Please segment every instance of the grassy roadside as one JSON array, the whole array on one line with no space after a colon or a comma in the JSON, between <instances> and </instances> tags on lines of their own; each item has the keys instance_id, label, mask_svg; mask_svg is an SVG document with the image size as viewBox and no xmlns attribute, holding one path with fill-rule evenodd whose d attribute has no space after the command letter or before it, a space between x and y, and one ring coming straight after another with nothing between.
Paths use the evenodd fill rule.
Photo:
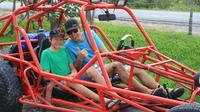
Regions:
<instances>
[{"instance_id":1,"label":"grassy roadside","mask_svg":"<svg viewBox=\"0 0 200 112\"><path fill-rule=\"evenodd\" d=\"M179 33L172 31L162 31L151 29L146 29L147 34L149 35L159 51L161 53L185 65L186 66L191 68L197 71L200 71L200 67L198 66L200 62L200 52L199 48L200 48L199 44L200 40L200 36L190 36L185 33ZM147 45L142 37L142 35L137 28L128 26L122 26L110 24L94 23L101 28L110 40L115 47L116 47L120 39L126 34L130 34L134 37L136 46L134 47L141 47ZM6 35L2 37L4 38L0 38L0 43L14 41L14 35ZM171 82L168 82L168 80L161 80L161 83L168 83L169 87L177 87L177 85ZM184 98L188 96L190 96L189 95L188 91L184 96ZM131 42L126 41L129 46ZM0 28L3 26L0 22ZM24 26L24 24L21 25Z\"/></svg>"},{"instance_id":2,"label":"grassy roadside","mask_svg":"<svg viewBox=\"0 0 200 112\"><path fill-rule=\"evenodd\" d=\"M186 33L171 31L162 31L151 29L145 29L147 33L152 40L159 51L159 52L172 59L196 71L200 71L199 62L200 64L200 49L199 51L200 45L199 47L200 40L200 36L190 36ZM126 34L132 34L135 40L136 48L141 47L147 45L138 29L134 27L135 28L128 26L122 26L103 24L97 23L97 25L104 29L105 33L110 39L114 46L116 47L121 37L122 37ZM159 84L168 84L168 87L174 88L179 86L173 82L168 80L169 79L161 79ZM187 91L182 98L187 98L191 94ZM195 101L199 102L200 97L198 97ZM131 44L127 42L128 46L129 45Z\"/></svg>"},{"instance_id":3,"label":"grassy roadside","mask_svg":"<svg viewBox=\"0 0 200 112\"><path fill-rule=\"evenodd\" d=\"M200 57L199 45L200 41L200 36L190 36L186 33L171 31L162 31L151 29L145 29L145 30L154 43L158 50L163 54L186 65L187 66L192 68L198 71L200 71L200 67L198 67L200 60L198 60ZM101 30L102 28L103 30L107 36L111 41L115 47L116 47L121 37L122 37L126 34L132 34L136 42L136 47L141 47L147 45L144 41L144 40L141 34L137 28L128 26L109 25L107 24L96 23L96 25L100 26Z\"/></svg>"},{"instance_id":4,"label":"grassy roadside","mask_svg":"<svg viewBox=\"0 0 200 112\"><path fill-rule=\"evenodd\" d=\"M156 46L159 51L160 52L165 55L189 67L197 71L200 71L200 67L198 66L200 62L200 49L199 51L200 45L199 47L200 40L200 36L190 36L185 33L172 31L162 31L151 29L145 29L145 30ZM105 33L115 47L116 47L119 41L125 34L132 34L136 42L136 47L141 47L147 45L144 40L144 39L138 29L134 27L126 26L121 26L112 24L108 24L96 23L96 25L100 27ZM3 36L0 39L0 43L6 42L10 42L15 41L15 35L9 34ZM4 24L0 22L0 28L2 28ZM21 26L25 26L24 24L25 22L24 23L23 22ZM48 27L45 28L47 28L50 26L46 23L45 23ZM127 42L129 46L130 44L131 43ZM46 29L47 31L50 29ZM30 31L33 32L33 31L34 30Z\"/></svg>"},{"instance_id":5,"label":"grassy roadside","mask_svg":"<svg viewBox=\"0 0 200 112\"><path fill-rule=\"evenodd\" d=\"M171 6L167 8L160 8L156 7L152 8L138 8L137 6L137 8L133 6L127 6L130 7L132 9L136 9L151 10L156 10L161 11L159 10L168 11L172 11L185 12L189 12L190 10L190 5L187 5L177 4L172 6ZM195 5L194 8L194 12L200 12L200 6L199 5Z\"/></svg>"}]
</instances>

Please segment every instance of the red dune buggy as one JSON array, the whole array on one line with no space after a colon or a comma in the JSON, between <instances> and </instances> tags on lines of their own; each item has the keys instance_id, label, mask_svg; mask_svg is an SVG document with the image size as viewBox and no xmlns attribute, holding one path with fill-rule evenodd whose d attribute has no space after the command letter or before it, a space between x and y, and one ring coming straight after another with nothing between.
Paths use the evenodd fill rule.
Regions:
<instances>
[{"instance_id":1,"label":"red dune buggy","mask_svg":"<svg viewBox=\"0 0 200 112\"><path fill-rule=\"evenodd\" d=\"M0 53L0 112L22 112L22 108L23 104L31 105L54 110L69 112L80 111L69 107L74 107L89 111L100 112L104 111L143 112L159 112L163 111L178 112L200 112L200 104L195 102L195 98L200 95L200 74L193 70L177 62L158 52L156 47L139 22L132 11L127 7L123 6L128 2L125 0L117 0L112 3L106 3L96 0L62 0L52 6L46 5L50 0L43 0L39 2L35 2L36 0L28 6L22 7L16 10L11 14L6 16L0 17L0 20L4 25L0 31L0 37L2 37L11 22L14 24L15 37L16 41L12 42L0 43L1 52ZM69 3L77 4L81 6L80 11L80 19L82 23L83 30L85 30L89 36L95 55L75 76L73 79L48 73L42 71L39 62L41 53L45 48L49 47L48 40L49 32L42 30L32 33L29 32L29 26L31 21L37 21L40 28L44 25L43 20L47 15L53 11L56 11L60 13L58 24L60 27L67 19L64 14L64 9L59 6ZM164 78L185 88L185 90L192 92L188 99L177 99L175 100L146 94L138 92L132 90L132 81L130 80L128 85L114 84L110 81L107 73L103 65L102 57L106 57L113 61L118 61L131 67L129 80L134 77L133 73L135 67L149 71L156 75L156 81L159 81L160 78ZM125 46L123 43L126 38L133 37L130 35L126 35L120 42L117 48L119 51L116 50L112 43L103 31L98 26L89 24L85 15L85 11L95 10L96 9L104 9L106 14L99 16L99 20L105 20L107 21L116 19L115 15L109 13L108 9L113 9L122 10L128 13L146 41L147 46L137 48L133 48L134 43L132 39L132 46ZM106 86L93 82L79 80L79 78L95 61L98 61L107 85ZM68 81L84 85L96 91L101 101L98 103L81 95L72 89L65 86L57 80ZM104 53L100 53L98 50L90 29L93 29L100 35L111 50L110 52ZM44 97L45 87L46 83L44 79L48 79L56 85L53 91L52 103L49 103ZM106 107L103 97L112 97L122 101L126 104L116 106L109 110ZM25 27L19 25L17 16L23 13L29 12L32 11L39 11L29 18ZM115 95L109 92L116 92L119 96ZM58 106L59 104L63 106Z\"/></svg>"}]
</instances>

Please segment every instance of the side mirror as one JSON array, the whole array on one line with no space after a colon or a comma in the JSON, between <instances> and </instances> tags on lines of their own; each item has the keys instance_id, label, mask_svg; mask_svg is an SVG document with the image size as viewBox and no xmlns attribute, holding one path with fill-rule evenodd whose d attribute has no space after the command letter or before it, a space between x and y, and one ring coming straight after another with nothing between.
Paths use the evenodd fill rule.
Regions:
<instances>
[{"instance_id":1,"label":"side mirror","mask_svg":"<svg viewBox=\"0 0 200 112\"><path fill-rule=\"evenodd\" d=\"M98 15L98 17L99 21L103 21L116 20L116 15L114 14L100 14L102 15Z\"/></svg>"}]
</instances>

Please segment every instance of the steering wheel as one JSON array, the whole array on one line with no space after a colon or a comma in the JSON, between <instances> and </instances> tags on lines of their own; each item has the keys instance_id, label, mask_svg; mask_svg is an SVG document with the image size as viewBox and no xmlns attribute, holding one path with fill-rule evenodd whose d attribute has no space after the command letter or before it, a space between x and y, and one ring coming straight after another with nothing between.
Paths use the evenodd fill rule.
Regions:
<instances>
[{"instance_id":1,"label":"steering wheel","mask_svg":"<svg viewBox=\"0 0 200 112\"><path fill-rule=\"evenodd\" d=\"M121 50L132 49L134 48L134 43L135 43L132 35L128 34L124 36L123 36L118 44L117 49L117 50ZM131 46L128 46L123 44L125 39L126 39L129 38L131 39Z\"/></svg>"}]
</instances>

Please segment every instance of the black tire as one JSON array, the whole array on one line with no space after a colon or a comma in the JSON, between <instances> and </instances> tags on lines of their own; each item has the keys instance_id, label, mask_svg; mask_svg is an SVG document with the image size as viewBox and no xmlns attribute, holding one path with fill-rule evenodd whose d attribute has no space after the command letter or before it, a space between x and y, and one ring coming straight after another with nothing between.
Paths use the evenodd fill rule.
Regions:
<instances>
[{"instance_id":1,"label":"black tire","mask_svg":"<svg viewBox=\"0 0 200 112\"><path fill-rule=\"evenodd\" d=\"M167 112L200 112L200 104L196 103L194 104L186 104L180 105L172 108Z\"/></svg>"},{"instance_id":2,"label":"black tire","mask_svg":"<svg viewBox=\"0 0 200 112\"><path fill-rule=\"evenodd\" d=\"M22 107L23 105L17 100L22 96L21 87L19 81L17 77L14 72L13 68L8 64L8 61L2 60L0 58L0 112L22 112Z\"/></svg>"},{"instance_id":3,"label":"black tire","mask_svg":"<svg viewBox=\"0 0 200 112\"><path fill-rule=\"evenodd\" d=\"M118 112L146 112L144 111L132 106L127 106L129 107L125 107L117 111Z\"/></svg>"}]
</instances>

